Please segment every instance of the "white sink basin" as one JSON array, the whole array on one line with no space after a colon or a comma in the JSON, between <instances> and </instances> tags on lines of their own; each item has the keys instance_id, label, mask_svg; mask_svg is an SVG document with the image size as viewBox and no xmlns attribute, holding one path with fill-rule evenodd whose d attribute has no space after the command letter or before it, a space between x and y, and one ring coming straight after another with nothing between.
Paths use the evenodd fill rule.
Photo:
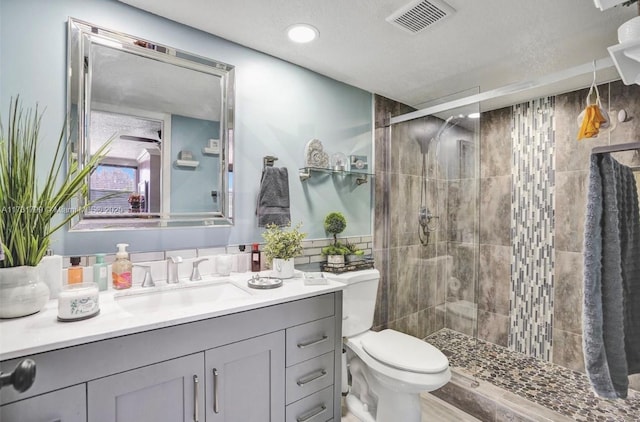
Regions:
<instances>
[{"instance_id":1,"label":"white sink basin","mask_svg":"<svg viewBox=\"0 0 640 422\"><path fill-rule=\"evenodd\" d=\"M123 310L135 314L144 314L175 309L181 307L188 307L206 304L212 304L250 297L251 294L230 282L224 281L211 284L183 285L141 289L136 292L126 292L115 297L115 301Z\"/></svg>"}]
</instances>

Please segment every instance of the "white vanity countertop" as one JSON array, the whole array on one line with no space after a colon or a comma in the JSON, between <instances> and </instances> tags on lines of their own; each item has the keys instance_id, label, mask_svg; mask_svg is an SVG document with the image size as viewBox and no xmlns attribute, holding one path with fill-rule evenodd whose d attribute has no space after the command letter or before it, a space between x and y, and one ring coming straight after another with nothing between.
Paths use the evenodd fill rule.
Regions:
<instances>
[{"instance_id":1,"label":"white vanity countertop","mask_svg":"<svg viewBox=\"0 0 640 422\"><path fill-rule=\"evenodd\" d=\"M99 293L100 313L92 318L70 322L61 322L57 320L58 312L58 300L50 300L41 311L33 315L16 319L0 320L0 360L6 360L100 340L226 315L311 297L344 289L345 285L329 279L326 285L305 285L301 273L297 272L296 277L284 280L282 287L272 289L255 289L247 287L247 281L254 273L234 273L226 277L207 277L205 281L197 282L181 281L179 285L167 286L164 281L157 282L155 288L134 288L120 291L110 290ZM152 290L168 290L197 288L225 282L230 282L247 293L244 297L207 301L187 306L159 306L151 312L138 312L132 313L119 304L124 297L134 296L148 303L158 300L162 304L162 299Z\"/></svg>"}]
</instances>

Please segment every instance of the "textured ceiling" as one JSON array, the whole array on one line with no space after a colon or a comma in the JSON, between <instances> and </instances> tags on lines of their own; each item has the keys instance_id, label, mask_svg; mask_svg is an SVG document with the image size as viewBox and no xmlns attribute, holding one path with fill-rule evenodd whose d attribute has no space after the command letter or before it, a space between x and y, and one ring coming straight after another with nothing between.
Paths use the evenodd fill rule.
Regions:
<instances>
[{"instance_id":1,"label":"textured ceiling","mask_svg":"<svg viewBox=\"0 0 640 422\"><path fill-rule=\"evenodd\" d=\"M592 0L447 0L456 12L445 19L416 34L407 33L388 23L385 18L410 2L402 0L198 0L119 0L128 4L302 66L343 82L420 108L440 98L473 89L483 92L517 82L528 81L608 57L607 47L616 44L618 26L638 13L636 7L616 7L603 12L595 8ZM310 44L297 45L287 41L285 31L289 25L301 22L309 23L318 28L321 37ZM551 94L578 88L592 81L590 76L553 85ZM601 80L617 78L614 69L600 75Z\"/></svg>"}]
</instances>

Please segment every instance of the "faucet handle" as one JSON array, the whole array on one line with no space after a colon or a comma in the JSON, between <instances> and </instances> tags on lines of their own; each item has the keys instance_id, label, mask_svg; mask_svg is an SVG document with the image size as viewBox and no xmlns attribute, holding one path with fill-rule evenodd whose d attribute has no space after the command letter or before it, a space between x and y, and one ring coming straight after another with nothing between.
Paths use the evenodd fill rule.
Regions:
<instances>
[{"instance_id":1,"label":"faucet handle","mask_svg":"<svg viewBox=\"0 0 640 422\"><path fill-rule=\"evenodd\" d=\"M141 287L155 287L155 284L152 277L151 270L151 266L146 265L134 264L133 267L138 267L144 269L145 271L143 282L142 281Z\"/></svg>"},{"instance_id":2,"label":"faucet handle","mask_svg":"<svg viewBox=\"0 0 640 422\"><path fill-rule=\"evenodd\" d=\"M202 279L201 275L199 271L199 264L203 262L208 260L207 258L203 258L193 262L193 265L192 272L190 277L190 281L198 281Z\"/></svg>"}]
</instances>

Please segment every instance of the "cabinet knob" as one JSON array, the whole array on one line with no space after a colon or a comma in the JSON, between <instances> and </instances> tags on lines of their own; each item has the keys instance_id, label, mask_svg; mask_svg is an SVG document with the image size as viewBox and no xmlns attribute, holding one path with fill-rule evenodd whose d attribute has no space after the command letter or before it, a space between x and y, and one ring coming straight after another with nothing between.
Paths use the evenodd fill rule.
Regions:
<instances>
[{"instance_id":1,"label":"cabinet knob","mask_svg":"<svg viewBox=\"0 0 640 422\"><path fill-rule=\"evenodd\" d=\"M20 361L14 370L10 373L4 373L0 372L0 388L11 384L17 392L25 392L32 386L36 375L36 363L30 359L25 359Z\"/></svg>"}]
</instances>

